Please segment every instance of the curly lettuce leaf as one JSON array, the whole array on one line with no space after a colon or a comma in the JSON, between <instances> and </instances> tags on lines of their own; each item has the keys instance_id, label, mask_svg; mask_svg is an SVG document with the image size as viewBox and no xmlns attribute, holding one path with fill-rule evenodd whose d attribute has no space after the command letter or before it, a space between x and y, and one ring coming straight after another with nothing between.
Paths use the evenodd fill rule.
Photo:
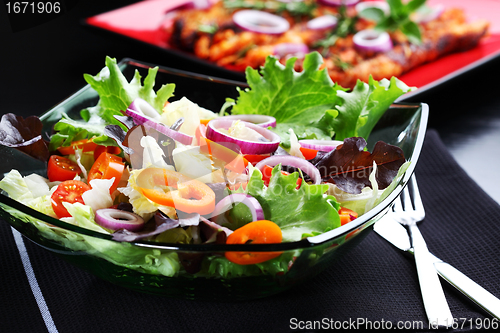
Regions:
<instances>
[{"instance_id":1,"label":"curly lettuce leaf","mask_svg":"<svg viewBox=\"0 0 500 333\"><path fill-rule=\"evenodd\" d=\"M143 99L150 104L160 113L163 107L164 102L168 100L173 94L175 84L170 84L164 85L156 92L154 91L155 79L159 67L150 68L143 84L141 83L142 79L140 73L136 70L133 78L129 83L119 68L115 59L108 56L105 62L106 66L95 76L88 74L84 74L84 78L91 87L98 92L100 99L96 107L83 111L85 115L83 118L88 120L96 116L103 119L110 124L121 124L112 116L117 115L122 115L121 111L126 110L132 101L138 97Z\"/></svg>"},{"instance_id":2,"label":"curly lettuce leaf","mask_svg":"<svg viewBox=\"0 0 500 333\"><path fill-rule=\"evenodd\" d=\"M377 81L370 77L368 83L358 81L354 89L350 91L333 82L325 69L320 69L323 62L321 55L315 51L305 56L302 72L295 72L294 66L296 58L290 58L284 66L273 55L267 58L264 66L259 70L247 68L246 75L249 88L239 91L239 95L232 109L232 114L261 114L270 115L276 118L278 124L274 130L282 139L282 145L288 147L291 127L299 139L331 139L335 134L335 139L340 140L354 136L361 136L367 139L375 124L394 101L399 97L412 89L401 81L394 77L389 80L385 79Z\"/></svg>"},{"instance_id":3,"label":"curly lettuce leaf","mask_svg":"<svg viewBox=\"0 0 500 333\"><path fill-rule=\"evenodd\" d=\"M246 77L251 90L241 90L236 104L232 109L233 114L265 114L275 117L278 123L309 123L317 120L323 116L324 112L332 107L336 101L336 90L342 89L337 85L333 84L325 69L319 70L322 60L321 54L314 52L305 56L303 67L305 69L299 73L294 70L294 64L297 58L290 58L284 67L275 57L269 56L261 70L262 75L255 69L247 68Z\"/></svg>"},{"instance_id":4,"label":"curly lettuce leaf","mask_svg":"<svg viewBox=\"0 0 500 333\"><path fill-rule=\"evenodd\" d=\"M328 189L328 184L310 185L303 181L299 189L296 189L296 184L299 177L298 171L286 176L281 173L281 165L279 164L273 168L270 181L268 187L264 185L262 178L262 174L259 170L255 169L252 174L247 186L247 193L257 199L261 205L264 211L265 218L275 223L281 228L284 242L297 241L303 238L303 234L309 234L315 232L322 233L336 228L340 226L340 220L338 212L339 205L333 196L323 195Z\"/></svg>"},{"instance_id":5,"label":"curly lettuce leaf","mask_svg":"<svg viewBox=\"0 0 500 333\"><path fill-rule=\"evenodd\" d=\"M123 116L122 111L126 110L133 100L139 97L151 104L160 114L164 103L173 95L175 84L165 84L155 93L154 86L158 67L150 68L143 82L140 73L136 70L133 78L129 83L117 64L116 59L106 57L106 66L96 75L84 74L84 78L99 95L99 100L96 106L82 110L80 114L83 120L76 120L65 117L58 122L53 128L58 132L51 137L50 150L63 146L68 146L73 141L93 137L95 142L102 145L117 145L105 135L105 125L117 125L125 129L124 125L114 116Z\"/></svg>"},{"instance_id":6,"label":"curly lettuce leaf","mask_svg":"<svg viewBox=\"0 0 500 333\"><path fill-rule=\"evenodd\" d=\"M65 146L69 146L71 142L88 138L93 138L96 143L107 140L107 138L104 134L105 124L101 122L87 122L79 120L75 120L71 119L64 115L63 118L54 125L54 130L57 131L51 138L49 146L49 151L55 151L58 147Z\"/></svg>"},{"instance_id":7,"label":"curly lettuce leaf","mask_svg":"<svg viewBox=\"0 0 500 333\"><path fill-rule=\"evenodd\" d=\"M325 138L331 138L331 129L318 123L327 110L331 109L337 102L337 90L345 90L341 87L333 83L325 69L319 69L323 61L320 53L314 52L307 55L304 60L302 72L297 72L293 69L296 58L290 58L283 66L274 56L269 56L260 71L255 69L247 68L246 76L250 89L240 90L238 99L232 110L232 114L262 114L274 116L280 126L285 131L292 127L299 137L303 138L302 133L308 137ZM283 134L283 138L288 136Z\"/></svg>"},{"instance_id":8,"label":"curly lettuce leaf","mask_svg":"<svg viewBox=\"0 0 500 333\"><path fill-rule=\"evenodd\" d=\"M378 121L394 101L403 94L413 90L401 81L394 77L389 80L384 79L380 81L376 81L370 76L368 84L359 80L351 92L338 91L338 100L340 103L336 107L337 114L335 118L331 123L334 131L336 140L343 140L350 137L362 137L367 139L369 135Z\"/></svg>"}]
</instances>

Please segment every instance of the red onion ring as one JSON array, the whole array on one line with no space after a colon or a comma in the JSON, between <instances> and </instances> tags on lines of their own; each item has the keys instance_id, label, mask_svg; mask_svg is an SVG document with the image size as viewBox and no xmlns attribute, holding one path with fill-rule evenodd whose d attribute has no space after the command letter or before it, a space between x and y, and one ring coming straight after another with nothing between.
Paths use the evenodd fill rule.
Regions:
<instances>
[{"instance_id":1,"label":"red onion ring","mask_svg":"<svg viewBox=\"0 0 500 333\"><path fill-rule=\"evenodd\" d=\"M233 15L233 20L236 25L242 29L253 32L267 34L281 34L289 30L290 26L289 22L285 19L279 16L270 13L257 10L240 10Z\"/></svg>"},{"instance_id":2,"label":"red onion ring","mask_svg":"<svg viewBox=\"0 0 500 333\"><path fill-rule=\"evenodd\" d=\"M265 218L263 209L259 202L253 197L249 195L242 193L235 193L227 196L220 200L215 207L215 209L212 215L215 216L219 215L230 209L232 205L237 203L241 203L245 205L249 208L252 216L252 221L262 220Z\"/></svg>"},{"instance_id":3,"label":"red onion ring","mask_svg":"<svg viewBox=\"0 0 500 333\"><path fill-rule=\"evenodd\" d=\"M385 1L365 1L358 3L355 7L357 13L359 13L365 9L370 8L376 8L380 9L385 13L383 14L388 15L390 12L390 8L387 2Z\"/></svg>"},{"instance_id":4,"label":"red onion ring","mask_svg":"<svg viewBox=\"0 0 500 333\"><path fill-rule=\"evenodd\" d=\"M444 9L444 5L442 4L437 4L437 5L433 7L423 6L419 8L413 15L413 20L417 23L426 23L436 19L443 13Z\"/></svg>"},{"instance_id":5,"label":"red onion ring","mask_svg":"<svg viewBox=\"0 0 500 333\"><path fill-rule=\"evenodd\" d=\"M393 46L390 36L387 32L379 32L375 30L369 29L359 31L353 37L353 42L356 48L360 51L364 51L385 52L391 50Z\"/></svg>"},{"instance_id":6,"label":"red onion ring","mask_svg":"<svg viewBox=\"0 0 500 333\"><path fill-rule=\"evenodd\" d=\"M144 125L156 129L156 130L181 143L186 145L190 145L192 143L193 137L177 131L175 131L154 119L130 109L128 109L124 112L129 116L132 117L137 125Z\"/></svg>"},{"instance_id":7,"label":"red onion ring","mask_svg":"<svg viewBox=\"0 0 500 333\"><path fill-rule=\"evenodd\" d=\"M264 166L267 165L273 167L279 164L290 166L300 169L308 175L316 186L321 183L321 176L319 171L313 164L306 160L298 157L287 155L274 155L262 160L255 165L255 168L259 169L262 172Z\"/></svg>"},{"instance_id":8,"label":"red onion ring","mask_svg":"<svg viewBox=\"0 0 500 333\"><path fill-rule=\"evenodd\" d=\"M309 21L308 21L306 25L308 29L315 30L332 29L337 26L338 20L335 16L331 15L324 15L315 18Z\"/></svg>"},{"instance_id":9,"label":"red onion ring","mask_svg":"<svg viewBox=\"0 0 500 333\"><path fill-rule=\"evenodd\" d=\"M344 141L334 140L311 140L305 139L307 140L299 140L299 145L300 143L301 147L327 152L334 150L338 146L344 143L342 142Z\"/></svg>"},{"instance_id":10,"label":"red onion ring","mask_svg":"<svg viewBox=\"0 0 500 333\"><path fill-rule=\"evenodd\" d=\"M140 98L136 98L130 105L128 109L135 111L140 114L143 114L151 118L155 119L159 119L160 115L157 110L146 101L145 100Z\"/></svg>"},{"instance_id":11,"label":"red onion ring","mask_svg":"<svg viewBox=\"0 0 500 333\"><path fill-rule=\"evenodd\" d=\"M309 47L305 44L299 43L282 43L275 45L273 54L276 55L280 58L287 56L295 56L299 58L303 58L309 51Z\"/></svg>"},{"instance_id":12,"label":"red onion ring","mask_svg":"<svg viewBox=\"0 0 500 333\"><path fill-rule=\"evenodd\" d=\"M138 231L143 228L145 223L142 217L134 213L117 209L109 208L105 208L96 210L95 215L95 219L96 223L103 227L113 230L124 229L131 231Z\"/></svg>"},{"instance_id":13,"label":"red onion ring","mask_svg":"<svg viewBox=\"0 0 500 333\"><path fill-rule=\"evenodd\" d=\"M227 117L221 117L210 121L207 125L206 138L215 142L226 142L233 143L239 146L242 154L253 154L251 155L265 154L273 152L278 148L280 142L280 138L277 134L257 125L247 122L243 122L245 126L256 131L270 142L258 142L235 138L219 131L218 128L228 129L232 125L233 121L232 119L224 119Z\"/></svg>"},{"instance_id":14,"label":"red onion ring","mask_svg":"<svg viewBox=\"0 0 500 333\"><path fill-rule=\"evenodd\" d=\"M338 7L343 5L348 6L352 6L358 3L361 0L318 0L318 2L324 5L329 6L333 6Z\"/></svg>"},{"instance_id":15,"label":"red onion ring","mask_svg":"<svg viewBox=\"0 0 500 333\"><path fill-rule=\"evenodd\" d=\"M274 117L266 115L248 114L244 114L240 115L233 115L225 116L218 119L224 119L239 120L247 122L252 123L261 127L265 128L272 127L276 127L276 120Z\"/></svg>"}]
</instances>

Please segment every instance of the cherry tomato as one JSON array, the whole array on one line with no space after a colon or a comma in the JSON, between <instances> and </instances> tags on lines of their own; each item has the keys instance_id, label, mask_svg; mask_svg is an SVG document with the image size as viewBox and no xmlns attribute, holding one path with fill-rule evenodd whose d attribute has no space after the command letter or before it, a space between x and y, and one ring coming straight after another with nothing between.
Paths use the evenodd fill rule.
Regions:
<instances>
[{"instance_id":1,"label":"cherry tomato","mask_svg":"<svg viewBox=\"0 0 500 333\"><path fill-rule=\"evenodd\" d=\"M91 168L88 175L88 182L95 179L108 179L115 178L113 183L110 189L110 193L113 193L116 189L124 171L125 165L120 157L103 151L94 163Z\"/></svg>"},{"instance_id":2,"label":"cherry tomato","mask_svg":"<svg viewBox=\"0 0 500 333\"><path fill-rule=\"evenodd\" d=\"M250 243L255 244L261 244L282 243L282 233L280 227L272 221L264 220L251 222L237 229L229 235L226 241L226 244L246 244ZM245 265L255 264L264 262L279 256L282 252L229 252L229 251L224 254L228 260L236 264Z\"/></svg>"},{"instance_id":3,"label":"cherry tomato","mask_svg":"<svg viewBox=\"0 0 500 333\"><path fill-rule=\"evenodd\" d=\"M84 151L82 152L94 151L98 145L95 143L90 139L85 139L81 140L73 141L69 146L56 148L63 155L70 155L75 153L75 149L81 149Z\"/></svg>"},{"instance_id":4,"label":"cherry tomato","mask_svg":"<svg viewBox=\"0 0 500 333\"><path fill-rule=\"evenodd\" d=\"M86 191L91 189L91 187L83 182L75 180L69 180L61 183L54 192L51 197L51 203L54 211L58 218L71 217L71 216L67 210L63 205L62 202L74 203L78 202L84 204L83 200L81 195Z\"/></svg>"},{"instance_id":5,"label":"cherry tomato","mask_svg":"<svg viewBox=\"0 0 500 333\"><path fill-rule=\"evenodd\" d=\"M119 147L115 146L106 146L98 145L94 151L94 160L97 160L102 153L105 152L115 155L117 155L121 153L121 149Z\"/></svg>"},{"instance_id":6,"label":"cherry tomato","mask_svg":"<svg viewBox=\"0 0 500 333\"><path fill-rule=\"evenodd\" d=\"M317 156L318 150L307 148L301 147L299 148L301 152L306 160L310 160Z\"/></svg>"},{"instance_id":7,"label":"cherry tomato","mask_svg":"<svg viewBox=\"0 0 500 333\"><path fill-rule=\"evenodd\" d=\"M56 155L52 155L49 159L47 173L47 175L50 181L61 181L72 180L77 175L81 173L81 170L77 163L74 162L65 157L60 156Z\"/></svg>"}]
</instances>

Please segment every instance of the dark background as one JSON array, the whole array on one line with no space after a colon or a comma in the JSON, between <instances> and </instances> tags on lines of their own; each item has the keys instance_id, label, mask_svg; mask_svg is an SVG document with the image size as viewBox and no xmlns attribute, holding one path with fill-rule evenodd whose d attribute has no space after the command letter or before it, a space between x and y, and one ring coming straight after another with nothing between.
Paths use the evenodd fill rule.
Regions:
<instances>
[{"instance_id":1,"label":"dark background","mask_svg":"<svg viewBox=\"0 0 500 333\"><path fill-rule=\"evenodd\" d=\"M210 75L236 79L240 77L192 62L155 47L117 35L83 25L82 19L132 3L137 1L101 1L97 0L79 1L67 1L67 12L47 22L15 33L9 24L5 5L0 10L0 80L1 114L11 112L23 115L39 115L66 98L85 84L83 73L96 74L104 65L105 56L109 55L119 60L126 57L161 65ZM500 203L498 167L500 160L500 94L496 77L500 70L500 59L495 59L436 87L412 97L410 101L428 103L430 108L429 127L436 128L452 154L473 178Z\"/></svg>"}]
</instances>

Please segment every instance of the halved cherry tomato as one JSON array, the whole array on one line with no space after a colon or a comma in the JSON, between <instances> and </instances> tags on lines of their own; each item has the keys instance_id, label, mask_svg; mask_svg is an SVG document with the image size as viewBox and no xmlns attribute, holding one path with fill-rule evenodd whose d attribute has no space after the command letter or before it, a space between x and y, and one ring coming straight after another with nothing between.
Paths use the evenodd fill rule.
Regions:
<instances>
[{"instance_id":1,"label":"halved cherry tomato","mask_svg":"<svg viewBox=\"0 0 500 333\"><path fill-rule=\"evenodd\" d=\"M225 163L224 166L227 169L238 173L242 173L248 165L248 161L240 154L231 149L224 145L217 143L205 138L200 137L200 151L205 154L207 154ZM232 145L229 143L225 143L223 144Z\"/></svg>"},{"instance_id":2,"label":"halved cherry tomato","mask_svg":"<svg viewBox=\"0 0 500 333\"><path fill-rule=\"evenodd\" d=\"M306 160L310 160L317 156L318 150L307 148L301 147L299 148L301 152Z\"/></svg>"},{"instance_id":3,"label":"halved cherry tomato","mask_svg":"<svg viewBox=\"0 0 500 333\"><path fill-rule=\"evenodd\" d=\"M98 145L94 151L94 160L97 160L102 153L105 152L115 155L117 155L121 153L121 149L119 147L115 146L106 146Z\"/></svg>"},{"instance_id":4,"label":"halved cherry tomato","mask_svg":"<svg viewBox=\"0 0 500 333\"><path fill-rule=\"evenodd\" d=\"M83 193L91 189L91 187L83 182L75 180L69 180L63 182L59 184L56 190L51 196L51 201L52 207L54 211L58 218L71 217L71 216L67 210L63 205L62 202L74 203L78 202L84 204L82 197Z\"/></svg>"},{"instance_id":5,"label":"halved cherry tomato","mask_svg":"<svg viewBox=\"0 0 500 333\"><path fill-rule=\"evenodd\" d=\"M81 170L77 163L74 162L65 157L56 155L52 155L49 159L48 163L47 174L49 181L61 181L72 180L77 175L81 173Z\"/></svg>"},{"instance_id":6,"label":"halved cherry tomato","mask_svg":"<svg viewBox=\"0 0 500 333\"><path fill-rule=\"evenodd\" d=\"M161 205L170 206L187 213L210 214L215 208L215 194L213 190L205 184L197 180L192 179L180 173L166 169L156 168L146 168L137 176L136 183L143 195L152 201Z\"/></svg>"},{"instance_id":7,"label":"halved cherry tomato","mask_svg":"<svg viewBox=\"0 0 500 333\"><path fill-rule=\"evenodd\" d=\"M75 149L82 149L84 153L85 152L92 151L96 150L97 144L92 141L92 139L85 139L81 140L73 141L69 146L56 148L63 155L68 155L73 154L75 153Z\"/></svg>"},{"instance_id":8,"label":"halved cherry tomato","mask_svg":"<svg viewBox=\"0 0 500 333\"><path fill-rule=\"evenodd\" d=\"M108 179L115 178L113 183L110 189L110 193L113 193L116 189L124 171L125 165L120 157L106 152L103 152L94 163L91 168L88 175L88 182L95 179Z\"/></svg>"},{"instance_id":9,"label":"halved cherry tomato","mask_svg":"<svg viewBox=\"0 0 500 333\"><path fill-rule=\"evenodd\" d=\"M340 217L341 225L343 225L352 221L358 217L358 214L355 212L347 208L343 207L341 207L338 212Z\"/></svg>"},{"instance_id":10,"label":"halved cherry tomato","mask_svg":"<svg viewBox=\"0 0 500 333\"><path fill-rule=\"evenodd\" d=\"M272 173L273 167L267 166L269 165L264 165L263 169L262 170L262 180L263 180L265 185L268 186L269 186L270 179L272 175ZM300 188L302 182L302 178L298 178L297 180L297 184L296 189ZM289 175L289 173L285 171L281 171L281 174L284 175Z\"/></svg>"},{"instance_id":11,"label":"halved cherry tomato","mask_svg":"<svg viewBox=\"0 0 500 333\"><path fill-rule=\"evenodd\" d=\"M282 233L280 227L273 222L266 220L260 220L258 221L251 222L237 229L227 237L226 244L246 244L250 243L255 244L262 244L281 243L282 239ZM261 263L277 257L282 253L280 252L228 252L225 253L225 257L231 262L242 265L247 265Z\"/></svg>"}]
</instances>

